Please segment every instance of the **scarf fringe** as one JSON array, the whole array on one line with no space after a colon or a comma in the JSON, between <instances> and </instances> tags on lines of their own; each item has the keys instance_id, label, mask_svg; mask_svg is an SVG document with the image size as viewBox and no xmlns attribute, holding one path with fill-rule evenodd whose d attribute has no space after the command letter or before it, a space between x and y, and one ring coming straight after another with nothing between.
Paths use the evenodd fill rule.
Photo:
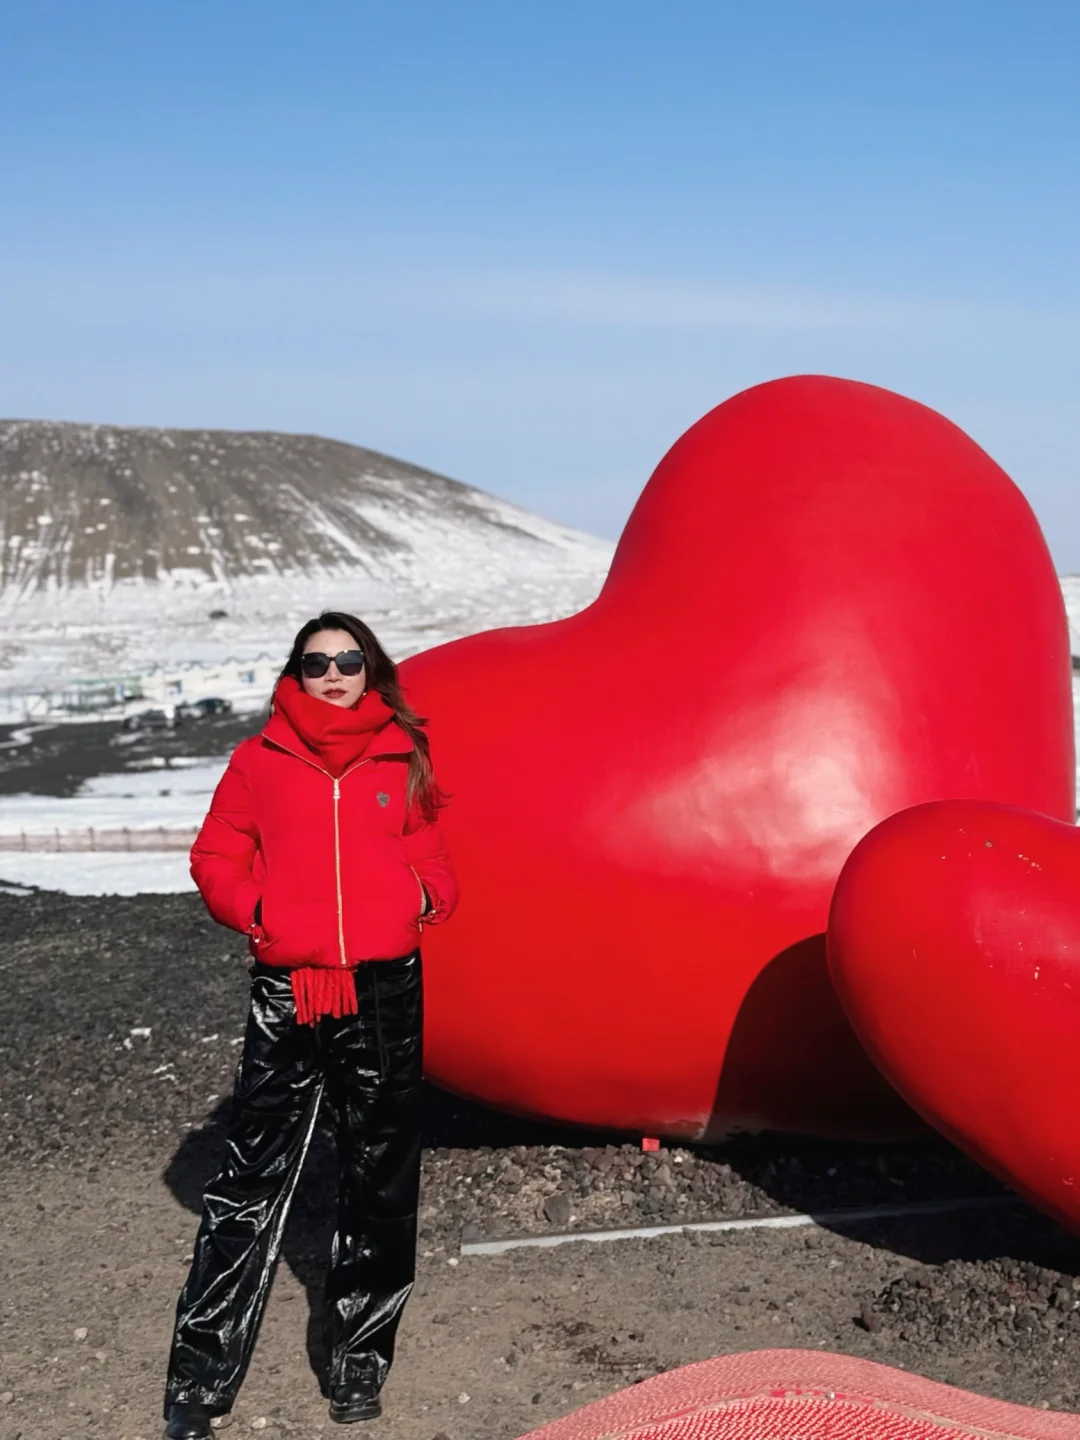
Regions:
<instances>
[{"instance_id":1,"label":"scarf fringe","mask_svg":"<svg viewBox=\"0 0 1080 1440\"><path fill-rule=\"evenodd\" d=\"M291 983L298 1024L314 1024L327 1015L337 1019L358 1013L354 970L347 968L303 966L291 970Z\"/></svg>"}]
</instances>

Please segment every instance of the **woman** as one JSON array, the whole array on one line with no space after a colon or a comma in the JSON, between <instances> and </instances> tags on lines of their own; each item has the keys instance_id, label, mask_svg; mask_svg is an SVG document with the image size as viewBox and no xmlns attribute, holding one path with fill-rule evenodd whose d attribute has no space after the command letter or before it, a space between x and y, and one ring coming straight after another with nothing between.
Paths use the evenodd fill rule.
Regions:
<instances>
[{"instance_id":1,"label":"woman","mask_svg":"<svg viewBox=\"0 0 1080 1440\"><path fill-rule=\"evenodd\" d=\"M392 1362L396 1330L414 1279L419 1168L418 1099L422 1065L421 926L444 921L458 898L436 819L441 802L423 724L403 699L395 667L366 625L350 615L327 611L301 628L274 692L269 722L233 754L192 851L192 875L214 919L247 934L253 959L250 1015L237 1076L226 1161L207 1191L190 1274L179 1301L165 1397L166 1440L207 1440L211 1417L230 1411L249 1362L293 1192L325 1093L335 1114L341 1175L338 1217L327 1283L330 1416L341 1423L378 1416L379 1393Z\"/></svg>"}]
</instances>

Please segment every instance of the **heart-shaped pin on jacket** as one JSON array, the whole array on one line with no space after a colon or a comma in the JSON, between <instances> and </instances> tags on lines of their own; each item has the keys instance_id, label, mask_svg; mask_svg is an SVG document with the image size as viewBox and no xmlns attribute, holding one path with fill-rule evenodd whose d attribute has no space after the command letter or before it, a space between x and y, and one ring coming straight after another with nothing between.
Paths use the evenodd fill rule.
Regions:
<instances>
[{"instance_id":1,"label":"heart-shaped pin on jacket","mask_svg":"<svg viewBox=\"0 0 1080 1440\"><path fill-rule=\"evenodd\" d=\"M858 845L839 878L829 925L830 964L845 1008L870 1053L893 1083L928 1120L981 1163L1073 1229L1080 1229L1080 842L1076 827L1028 812L976 802L941 802L891 817Z\"/></svg>"},{"instance_id":2,"label":"heart-shaped pin on jacket","mask_svg":"<svg viewBox=\"0 0 1080 1440\"><path fill-rule=\"evenodd\" d=\"M1072 815L1071 707L1066 622L1053 567L1033 514L1009 478L966 436L937 413L882 389L823 377L795 377L740 393L695 424L661 461L628 522L601 597L581 614L552 624L479 634L412 658L404 672L412 702L429 718L440 781L454 796L444 820L463 897L457 917L426 943L428 1072L451 1089L520 1112L695 1138L758 1126L857 1136L893 1132L913 1121L865 1057L839 1007L825 967L824 932L833 883L853 845L885 815L923 801L957 794Z\"/></svg>"}]
</instances>

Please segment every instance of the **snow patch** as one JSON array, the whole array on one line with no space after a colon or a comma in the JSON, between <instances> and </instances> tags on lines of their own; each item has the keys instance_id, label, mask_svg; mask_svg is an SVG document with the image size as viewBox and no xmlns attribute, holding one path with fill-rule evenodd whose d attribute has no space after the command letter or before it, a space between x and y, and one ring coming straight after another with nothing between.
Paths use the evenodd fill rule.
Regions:
<instances>
[{"instance_id":1,"label":"snow patch","mask_svg":"<svg viewBox=\"0 0 1080 1440\"><path fill-rule=\"evenodd\" d=\"M0 853L0 880L5 886L32 887L75 895L121 895L181 893L194 890L188 867L188 856L182 852L150 853L14 853Z\"/></svg>"}]
</instances>

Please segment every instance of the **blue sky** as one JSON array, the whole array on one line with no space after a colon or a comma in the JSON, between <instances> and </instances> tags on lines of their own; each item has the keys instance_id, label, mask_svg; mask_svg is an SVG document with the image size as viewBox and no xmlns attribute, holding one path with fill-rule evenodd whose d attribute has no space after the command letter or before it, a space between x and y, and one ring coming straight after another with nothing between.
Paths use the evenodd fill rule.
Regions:
<instances>
[{"instance_id":1,"label":"blue sky","mask_svg":"<svg viewBox=\"0 0 1080 1440\"><path fill-rule=\"evenodd\" d=\"M945 411L1001 461L1033 501L1061 570L1080 570L1080 274L1077 269L1080 10L1075 4L776 0L389 3L7 0L0 7L0 415L317 431L386 450L498 492L555 518L615 536L660 454L704 411L749 383L805 370L837 373L890 386Z\"/></svg>"}]
</instances>

